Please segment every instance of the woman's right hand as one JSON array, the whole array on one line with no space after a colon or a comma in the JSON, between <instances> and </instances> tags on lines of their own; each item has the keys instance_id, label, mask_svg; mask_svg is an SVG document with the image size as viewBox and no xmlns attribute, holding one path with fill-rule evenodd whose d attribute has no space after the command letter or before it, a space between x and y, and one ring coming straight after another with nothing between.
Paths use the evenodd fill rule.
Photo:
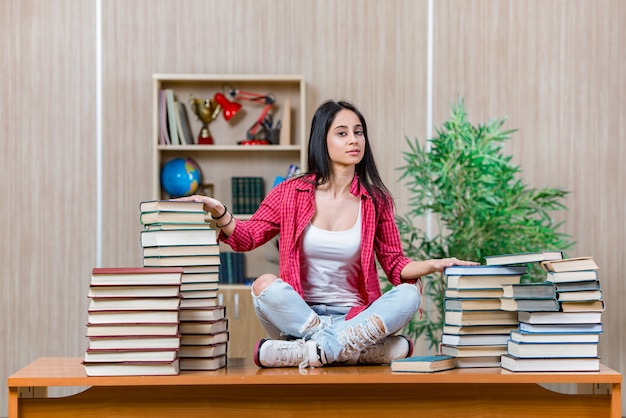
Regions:
<instances>
[{"instance_id":1,"label":"woman's right hand","mask_svg":"<svg viewBox=\"0 0 626 418\"><path fill-rule=\"evenodd\" d=\"M225 214L226 208L219 200L203 195L196 195L198 194L173 199L171 200L190 202L198 202L203 203L204 210L209 213L214 219L221 217L221 215Z\"/></svg>"}]
</instances>

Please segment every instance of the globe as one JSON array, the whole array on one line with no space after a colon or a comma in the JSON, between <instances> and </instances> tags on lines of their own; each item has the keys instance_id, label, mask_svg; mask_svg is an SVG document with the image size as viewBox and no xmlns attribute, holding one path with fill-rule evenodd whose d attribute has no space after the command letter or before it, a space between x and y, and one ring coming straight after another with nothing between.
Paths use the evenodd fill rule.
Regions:
<instances>
[{"instance_id":1,"label":"globe","mask_svg":"<svg viewBox=\"0 0 626 418\"><path fill-rule=\"evenodd\" d=\"M161 168L161 184L164 191L171 197L176 197L187 196L195 193L198 189L201 182L201 172L196 162L189 158L177 158L169 161Z\"/></svg>"}]
</instances>

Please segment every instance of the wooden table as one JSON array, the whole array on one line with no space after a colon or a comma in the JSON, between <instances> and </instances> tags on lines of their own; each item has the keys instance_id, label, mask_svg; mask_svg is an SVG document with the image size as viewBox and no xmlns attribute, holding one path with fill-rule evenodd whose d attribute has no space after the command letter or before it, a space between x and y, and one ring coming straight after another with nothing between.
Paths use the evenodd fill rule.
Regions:
<instances>
[{"instance_id":1,"label":"wooden table","mask_svg":"<svg viewBox=\"0 0 626 418\"><path fill-rule=\"evenodd\" d=\"M498 368L480 369L460 369L428 374L392 372L389 366L357 366L308 369L301 373L297 368L260 369L247 359L230 358L227 368L212 372L183 372L176 376L140 376L86 377L80 358L40 358L8 378L9 394L9 418L24 417L92 417L145 416L153 418L164 417L248 417L255 416L280 417L287 416L310 417L390 417L423 416L468 417L472 416L539 417L621 417L621 374L604 366L599 372L535 373L513 373ZM540 383L602 384L611 393L566 395L545 389ZM52 386L89 386L85 391L69 397L47 398L47 388Z\"/></svg>"}]
</instances>

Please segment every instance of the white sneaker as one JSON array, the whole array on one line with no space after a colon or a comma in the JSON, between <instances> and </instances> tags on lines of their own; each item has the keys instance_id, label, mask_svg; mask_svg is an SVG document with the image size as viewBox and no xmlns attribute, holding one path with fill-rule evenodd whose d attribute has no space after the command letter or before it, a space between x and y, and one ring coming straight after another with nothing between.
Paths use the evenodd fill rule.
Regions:
<instances>
[{"instance_id":1,"label":"white sneaker","mask_svg":"<svg viewBox=\"0 0 626 418\"><path fill-rule=\"evenodd\" d=\"M305 341L303 340L293 340L289 341L283 340L277 340L261 339L257 344L255 351L254 360L257 366L262 367L293 367L306 368L307 366L314 367L320 367L326 364L324 351L312 340Z\"/></svg>"},{"instance_id":2,"label":"white sneaker","mask_svg":"<svg viewBox=\"0 0 626 418\"><path fill-rule=\"evenodd\" d=\"M375 344L362 351L357 362L360 364L381 364L390 363L394 360L411 356L413 349L413 342L408 337L401 335L387 336Z\"/></svg>"}]
</instances>

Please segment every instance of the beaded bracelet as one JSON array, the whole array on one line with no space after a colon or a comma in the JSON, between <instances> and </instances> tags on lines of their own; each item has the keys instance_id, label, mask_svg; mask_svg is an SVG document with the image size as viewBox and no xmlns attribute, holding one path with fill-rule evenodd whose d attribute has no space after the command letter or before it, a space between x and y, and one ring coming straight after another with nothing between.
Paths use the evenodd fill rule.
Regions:
<instances>
[{"instance_id":1,"label":"beaded bracelet","mask_svg":"<svg viewBox=\"0 0 626 418\"><path fill-rule=\"evenodd\" d=\"M226 206L224 205L225 210L224 211L222 214L217 217L213 217L211 214L213 220L218 220L224 217L228 211Z\"/></svg>"}]
</instances>

